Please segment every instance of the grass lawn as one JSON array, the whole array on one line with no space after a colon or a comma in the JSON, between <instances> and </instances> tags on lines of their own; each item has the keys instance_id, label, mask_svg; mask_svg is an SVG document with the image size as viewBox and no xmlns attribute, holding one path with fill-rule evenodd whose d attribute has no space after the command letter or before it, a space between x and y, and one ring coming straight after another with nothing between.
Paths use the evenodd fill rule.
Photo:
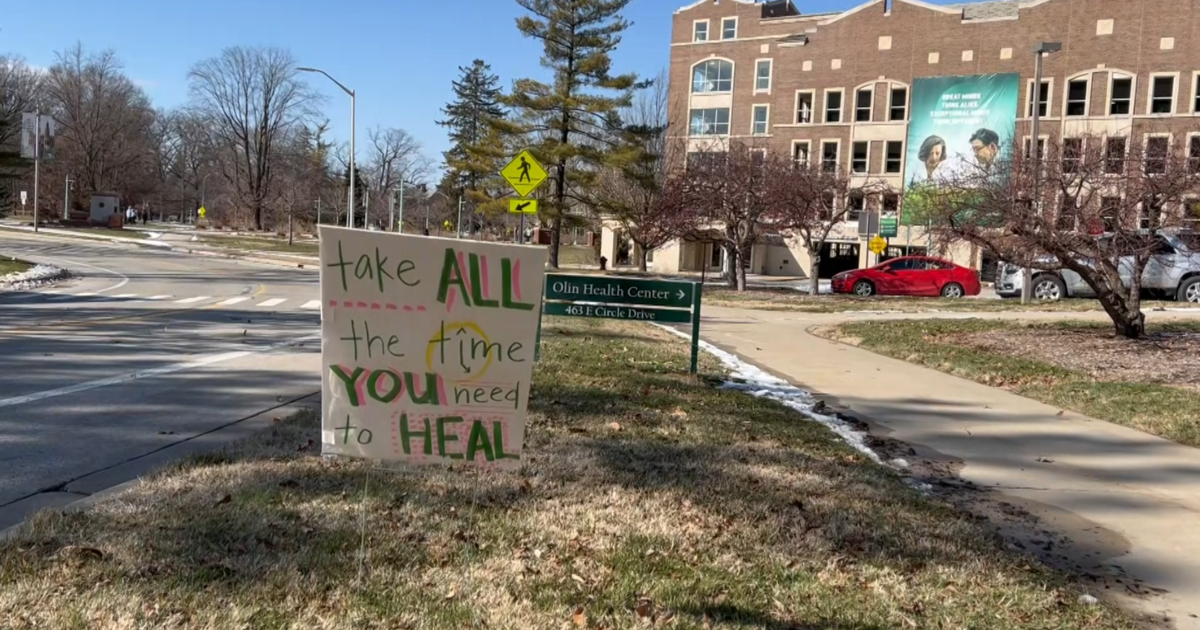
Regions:
<instances>
[{"instance_id":1,"label":"grass lawn","mask_svg":"<svg viewBox=\"0 0 1200 630\"><path fill-rule=\"evenodd\" d=\"M287 240L280 240L261 238L246 238L210 236L200 235L201 239L205 244L218 247L248 251L281 252L286 253L319 255L319 243L295 241L292 245L288 245Z\"/></svg>"},{"instance_id":2,"label":"grass lawn","mask_svg":"<svg viewBox=\"0 0 1200 630\"><path fill-rule=\"evenodd\" d=\"M882 311L915 312L946 311L967 312L1041 311L1072 312L1098 311L1102 308L1095 299L1068 299L1052 303L1037 303L1022 305L1019 299L959 299L892 297L882 296L863 298L842 294L834 295L826 294L815 297L791 288L755 288L740 292L723 287L705 286L704 303L709 305L766 310L823 313L851 311ZM1148 310L1159 307L1186 308L1188 303L1143 301L1143 308Z\"/></svg>"},{"instance_id":3,"label":"grass lawn","mask_svg":"<svg viewBox=\"0 0 1200 630\"><path fill-rule=\"evenodd\" d=\"M598 255L595 249L585 246L581 246L561 245L559 252L559 263L562 265L598 265Z\"/></svg>"},{"instance_id":4,"label":"grass lawn","mask_svg":"<svg viewBox=\"0 0 1200 630\"><path fill-rule=\"evenodd\" d=\"M1157 435L1187 445L1200 447L1200 344L1200 323L1178 322L1150 327L1150 338L1136 342L1113 338L1111 326L1089 322L1024 323L972 319L968 320L917 320L844 323L831 334L869 350L1005 389L1062 408Z\"/></svg>"},{"instance_id":5,"label":"grass lawn","mask_svg":"<svg viewBox=\"0 0 1200 630\"><path fill-rule=\"evenodd\" d=\"M868 461L824 428L775 403L720 388L686 374L686 344L650 326L548 318L533 389L525 466L517 473L483 475L464 470L424 469L383 472L361 462L323 462L317 418L309 415L279 421L273 430L219 455L191 459L84 513L39 513L15 539L0 544L0 617L12 628L168 627L193 628L679 628L684 629L1133 628L1127 616L1106 606L1084 606L1075 587L1030 560L1003 550L990 528L910 489L891 471ZM715 374L719 367L706 357L702 370Z\"/></svg>"},{"instance_id":6,"label":"grass lawn","mask_svg":"<svg viewBox=\"0 0 1200 630\"><path fill-rule=\"evenodd\" d=\"M13 258L4 257L0 257L0 277L11 274L20 273L31 269L34 265L25 261Z\"/></svg>"}]
</instances>

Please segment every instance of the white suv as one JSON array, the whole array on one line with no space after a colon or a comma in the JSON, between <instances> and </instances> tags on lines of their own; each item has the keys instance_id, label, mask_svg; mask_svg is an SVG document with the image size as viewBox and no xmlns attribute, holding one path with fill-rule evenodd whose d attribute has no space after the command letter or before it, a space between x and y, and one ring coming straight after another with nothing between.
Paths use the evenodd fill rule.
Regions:
<instances>
[{"instance_id":1,"label":"white suv","mask_svg":"<svg viewBox=\"0 0 1200 630\"><path fill-rule=\"evenodd\" d=\"M1164 294L1169 299L1192 303L1200 303L1200 249L1194 236L1186 240L1178 235L1159 234L1156 244L1156 250L1147 263L1142 275L1142 288L1148 292ZM1075 271L1060 268L1052 270L1033 270L1032 298L1039 301L1057 301L1065 297L1095 297L1095 293ZM1020 297L1023 285L1023 268L1002 262L998 267L995 285L995 292L1002 297ZM1123 281L1128 287L1133 262L1123 259L1120 268Z\"/></svg>"}]
</instances>

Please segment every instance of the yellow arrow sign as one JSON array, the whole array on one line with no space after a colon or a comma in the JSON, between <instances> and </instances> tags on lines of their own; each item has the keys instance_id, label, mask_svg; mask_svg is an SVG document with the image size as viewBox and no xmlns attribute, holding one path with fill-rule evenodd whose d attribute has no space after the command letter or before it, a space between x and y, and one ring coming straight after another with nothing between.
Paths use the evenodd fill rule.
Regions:
<instances>
[{"instance_id":1,"label":"yellow arrow sign","mask_svg":"<svg viewBox=\"0 0 1200 630\"><path fill-rule=\"evenodd\" d=\"M537 214L538 210L538 200L534 199L521 199L513 198L509 200L509 213L518 214Z\"/></svg>"},{"instance_id":2,"label":"yellow arrow sign","mask_svg":"<svg viewBox=\"0 0 1200 630\"><path fill-rule=\"evenodd\" d=\"M501 170L500 174L522 198L527 196L544 182L547 177L547 173L541 165L527 149L519 154L507 165Z\"/></svg>"},{"instance_id":3,"label":"yellow arrow sign","mask_svg":"<svg viewBox=\"0 0 1200 630\"><path fill-rule=\"evenodd\" d=\"M869 242L869 250L876 255L881 254L887 248L887 242L879 236L874 236Z\"/></svg>"}]
</instances>

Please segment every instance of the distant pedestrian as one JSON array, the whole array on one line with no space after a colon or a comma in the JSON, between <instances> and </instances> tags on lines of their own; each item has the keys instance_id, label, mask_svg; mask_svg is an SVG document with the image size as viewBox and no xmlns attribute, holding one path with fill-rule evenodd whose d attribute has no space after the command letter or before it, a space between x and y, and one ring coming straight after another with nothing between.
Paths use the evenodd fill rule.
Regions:
<instances>
[{"instance_id":1,"label":"distant pedestrian","mask_svg":"<svg viewBox=\"0 0 1200 630\"><path fill-rule=\"evenodd\" d=\"M128 223L132 225L136 224L136 213L133 207L128 207L126 213L126 219Z\"/></svg>"}]
</instances>

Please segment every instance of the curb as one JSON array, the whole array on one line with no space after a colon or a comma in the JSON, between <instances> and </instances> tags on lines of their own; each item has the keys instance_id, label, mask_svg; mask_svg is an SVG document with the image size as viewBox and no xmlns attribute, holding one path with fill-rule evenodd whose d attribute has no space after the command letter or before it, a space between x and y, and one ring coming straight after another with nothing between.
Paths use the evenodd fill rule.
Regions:
<instances>
[{"instance_id":1,"label":"curb","mask_svg":"<svg viewBox=\"0 0 1200 630\"><path fill-rule=\"evenodd\" d=\"M44 508L68 513L84 511L99 503L140 485L148 477L181 457L218 450L221 446L197 448L191 443L202 437L220 437L224 434L229 434L223 442L226 444L269 427L271 418L284 414L289 415L313 408L314 402L319 408L320 392L314 392L254 414L222 425L209 431L197 434L162 448L100 470L94 471L50 489L46 489L14 502L10 506L43 494L60 491L70 485L128 464L136 464L139 460L170 459L153 463L135 477L94 492L61 506ZM0 544L15 537L31 516L42 511L38 509L23 518L19 522L0 531ZM259 419L267 421L260 426L248 426Z\"/></svg>"},{"instance_id":2,"label":"curb","mask_svg":"<svg viewBox=\"0 0 1200 630\"><path fill-rule=\"evenodd\" d=\"M155 239L140 239L119 237L104 235L95 235L49 228L41 228L35 232L33 228L20 225L0 224L0 228L10 229L27 233L36 236L44 236L66 238L73 238L85 240L127 244L154 249L174 249L172 245Z\"/></svg>"}]
</instances>

